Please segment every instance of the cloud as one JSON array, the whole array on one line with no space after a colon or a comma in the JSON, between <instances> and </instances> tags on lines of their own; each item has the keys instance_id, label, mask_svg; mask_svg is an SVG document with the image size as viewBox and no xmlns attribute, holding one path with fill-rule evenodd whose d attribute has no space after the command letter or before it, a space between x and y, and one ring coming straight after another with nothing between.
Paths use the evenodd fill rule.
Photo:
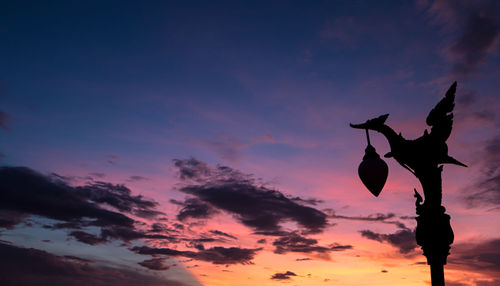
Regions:
<instances>
[{"instance_id":1,"label":"cloud","mask_svg":"<svg viewBox=\"0 0 500 286\"><path fill-rule=\"evenodd\" d=\"M175 223L171 225L168 225L164 223L157 223L159 222L151 224L151 227L149 231L151 233L180 233L179 228L183 228L183 226L184 225Z\"/></svg>"},{"instance_id":2,"label":"cloud","mask_svg":"<svg viewBox=\"0 0 500 286\"><path fill-rule=\"evenodd\" d=\"M15 211L11 211L5 210L0 209L0 228L12 229L17 225L21 223L25 220L27 216L24 214Z\"/></svg>"},{"instance_id":3,"label":"cloud","mask_svg":"<svg viewBox=\"0 0 500 286\"><path fill-rule=\"evenodd\" d=\"M395 217L395 213L389 213L385 214L379 213L373 214L366 216L349 216L337 215L334 210L329 210L328 213L329 217L335 218L338 219L357 220L364 221L384 221Z\"/></svg>"},{"instance_id":4,"label":"cloud","mask_svg":"<svg viewBox=\"0 0 500 286\"><path fill-rule=\"evenodd\" d=\"M391 234L384 234L376 233L372 231L368 230L364 230L360 231L361 235L366 238L380 242L386 242L393 246L397 248L401 254L407 254L412 252L417 246L415 239L415 232L411 230L407 229L403 229Z\"/></svg>"},{"instance_id":5,"label":"cloud","mask_svg":"<svg viewBox=\"0 0 500 286\"><path fill-rule=\"evenodd\" d=\"M140 196L133 196L130 190L124 186L101 182L94 183L83 186L73 187L69 185L58 176L44 176L26 167L0 167L0 180L2 184L0 188L0 227L11 228L24 221L30 215L39 216L59 221L57 224L43 226L49 229L79 229L68 234L81 242L93 245L106 242L112 239L127 241L138 239L160 239L173 240L173 237L156 234L148 234L135 228L136 221L125 214L130 214L145 217L153 217L161 213L154 209L158 204L153 201L147 200ZM97 235L86 232L80 229L90 226L98 227L101 232Z\"/></svg>"},{"instance_id":6,"label":"cloud","mask_svg":"<svg viewBox=\"0 0 500 286\"><path fill-rule=\"evenodd\" d=\"M163 264L165 260L165 258L153 258L148 260L147 260L137 263L140 265L146 268L153 270L158 270L156 271L164 270L168 270L170 267L166 265Z\"/></svg>"},{"instance_id":7,"label":"cloud","mask_svg":"<svg viewBox=\"0 0 500 286\"><path fill-rule=\"evenodd\" d=\"M274 230L270 231L256 231L252 233L258 235L273 236L285 236L289 234L289 232L288 231L280 230Z\"/></svg>"},{"instance_id":8,"label":"cloud","mask_svg":"<svg viewBox=\"0 0 500 286\"><path fill-rule=\"evenodd\" d=\"M95 245L107 242L107 240L106 239L93 234L82 231L73 231L69 233L69 236L73 236L74 237L79 241L83 243L91 245Z\"/></svg>"},{"instance_id":9,"label":"cloud","mask_svg":"<svg viewBox=\"0 0 500 286\"><path fill-rule=\"evenodd\" d=\"M106 228L102 229L101 233L101 237L107 240L112 239L117 239L122 240L126 242L133 240L142 239L146 239L165 240L169 241L174 242L178 241L176 236L169 236L158 234L148 234L131 228L123 227L113 227L111 228Z\"/></svg>"},{"instance_id":10,"label":"cloud","mask_svg":"<svg viewBox=\"0 0 500 286\"><path fill-rule=\"evenodd\" d=\"M290 200L303 204L305 204L315 206L319 204L325 202L322 200L312 198L308 199L304 199L299 197L290 197Z\"/></svg>"},{"instance_id":11,"label":"cloud","mask_svg":"<svg viewBox=\"0 0 500 286\"><path fill-rule=\"evenodd\" d=\"M306 261L313 260L311 258L297 258L296 261Z\"/></svg>"},{"instance_id":12,"label":"cloud","mask_svg":"<svg viewBox=\"0 0 500 286\"><path fill-rule=\"evenodd\" d=\"M130 249L132 251L138 254L149 255L154 255L177 256L189 258L197 260L206 261L215 264L251 264L251 261L260 249L248 249L233 247L228 248L222 247L214 247L207 249L203 249L196 252L190 251L184 251L167 248L154 248L146 246L137 246Z\"/></svg>"},{"instance_id":13,"label":"cloud","mask_svg":"<svg viewBox=\"0 0 500 286\"><path fill-rule=\"evenodd\" d=\"M488 55L494 48L498 42L500 31L500 23L498 15L499 9L498 0L470 1L435 0L429 8L430 14L435 17L438 23L444 23L451 30L458 30L459 34L445 50L446 55L454 61L453 70L454 74L460 76L466 76L472 73L479 66L485 63Z\"/></svg>"},{"instance_id":14,"label":"cloud","mask_svg":"<svg viewBox=\"0 0 500 286\"><path fill-rule=\"evenodd\" d=\"M297 276L294 272L288 271L284 272L286 273L276 273L270 278L273 280L286 280L291 279L290 276Z\"/></svg>"},{"instance_id":15,"label":"cloud","mask_svg":"<svg viewBox=\"0 0 500 286\"><path fill-rule=\"evenodd\" d=\"M92 265L89 260L73 256L58 256L45 251L31 248L25 248L4 243L0 243L0 273L3 285L17 285L21 286L40 285L65 286L65 285L80 286L90 285L101 286L123 285L121 286L143 285L158 286L162 285L181 286L186 284L172 280L167 280L142 274L132 270L104 267Z\"/></svg>"},{"instance_id":16,"label":"cloud","mask_svg":"<svg viewBox=\"0 0 500 286\"><path fill-rule=\"evenodd\" d=\"M289 221L295 222L310 233L321 232L327 225L327 215L314 208L302 205L288 198L279 191L270 189L262 185L250 175L245 174L226 166L210 167L206 164L192 158L188 160L174 160L174 164L179 168L181 179L187 178L192 182L196 180L197 184L188 184L180 188L180 191L192 196L216 209L224 211L232 215L243 224L260 232L272 232L281 231L280 224ZM185 203L193 199L189 197Z\"/></svg>"},{"instance_id":17,"label":"cloud","mask_svg":"<svg viewBox=\"0 0 500 286\"><path fill-rule=\"evenodd\" d=\"M120 211L134 214L140 216L147 214L151 216L162 214L163 213L153 210L159 203L145 199L142 195L133 196L130 189L123 185L116 185L104 182L97 182L81 187L76 187L76 191L85 197L98 204L106 204Z\"/></svg>"},{"instance_id":18,"label":"cloud","mask_svg":"<svg viewBox=\"0 0 500 286\"><path fill-rule=\"evenodd\" d=\"M478 191L466 197L466 201L470 207L473 207L487 205L500 205L500 136L497 136L487 141L482 160L484 165L483 168L483 175L481 180L476 183L475 187Z\"/></svg>"},{"instance_id":19,"label":"cloud","mask_svg":"<svg viewBox=\"0 0 500 286\"><path fill-rule=\"evenodd\" d=\"M179 171L179 176L181 180L188 180L192 179L195 180L197 179L202 180L207 177L211 175L211 170L207 164L198 160L194 158L189 158L191 159L183 160L173 159L174 165Z\"/></svg>"},{"instance_id":20,"label":"cloud","mask_svg":"<svg viewBox=\"0 0 500 286\"><path fill-rule=\"evenodd\" d=\"M481 273L495 279L500 280L500 238L496 238L494 239L485 240L472 243L457 243L452 245L451 254L448 259L449 267L462 270L465 270L477 273Z\"/></svg>"},{"instance_id":21,"label":"cloud","mask_svg":"<svg viewBox=\"0 0 500 286\"><path fill-rule=\"evenodd\" d=\"M276 247L274 252L278 254L285 254L289 252L310 253L322 253L320 254L328 253L334 251L342 251L352 249L352 245L345 245L333 244L329 246L319 246L316 239L307 238L296 233L292 232L285 236L279 238L275 240L272 244Z\"/></svg>"},{"instance_id":22,"label":"cloud","mask_svg":"<svg viewBox=\"0 0 500 286\"><path fill-rule=\"evenodd\" d=\"M137 175L132 175L132 177L131 175L127 181L132 182L136 182L140 181L149 180L149 178Z\"/></svg>"},{"instance_id":23,"label":"cloud","mask_svg":"<svg viewBox=\"0 0 500 286\"><path fill-rule=\"evenodd\" d=\"M497 119L497 115L498 103L492 101L487 98L481 98L477 92L473 91L464 91L456 100L457 105L456 108L456 113L458 121L470 122L471 124L484 126L486 124L496 126L500 125Z\"/></svg>"},{"instance_id":24,"label":"cloud","mask_svg":"<svg viewBox=\"0 0 500 286\"><path fill-rule=\"evenodd\" d=\"M402 229L407 229L406 225L398 221L390 220L388 219L392 219L396 217L394 213L390 213L384 214L381 213L371 214L367 216L351 216L337 215L335 211L331 209L328 209L324 210L328 215L330 218L339 219L351 220L364 221L379 222L387 224L393 224ZM405 217L401 217L401 219L407 218ZM414 219L414 216L409 219Z\"/></svg>"},{"instance_id":25,"label":"cloud","mask_svg":"<svg viewBox=\"0 0 500 286\"><path fill-rule=\"evenodd\" d=\"M132 227L134 221L130 218L120 213L107 210L101 207L97 204L89 201L90 197L85 196L85 192L78 191L74 188L61 181L53 180L30 169L22 167L2 167L0 170L0 181L2 181L0 188L0 209L26 214L37 215L57 220L69 222L76 222L82 224L86 224L83 218L94 219L88 224L97 226L114 225L118 225Z\"/></svg>"},{"instance_id":26,"label":"cloud","mask_svg":"<svg viewBox=\"0 0 500 286\"><path fill-rule=\"evenodd\" d=\"M177 219L181 221L184 221L189 218L206 219L211 217L218 212L217 210L210 205L196 198L189 198L182 202L175 200L170 200L170 202L184 207L178 212Z\"/></svg>"},{"instance_id":27,"label":"cloud","mask_svg":"<svg viewBox=\"0 0 500 286\"><path fill-rule=\"evenodd\" d=\"M210 230L209 232L213 234L227 237L232 239L236 239L238 238L234 236L218 230Z\"/></svg>"}]
</instances>

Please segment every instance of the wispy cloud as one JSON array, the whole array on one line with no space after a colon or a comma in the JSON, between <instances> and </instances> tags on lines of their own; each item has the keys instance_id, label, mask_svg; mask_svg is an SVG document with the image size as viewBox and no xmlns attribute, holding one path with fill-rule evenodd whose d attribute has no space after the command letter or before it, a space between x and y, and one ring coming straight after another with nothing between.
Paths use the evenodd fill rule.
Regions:
<instances>
[{"instance_id":1,"label":"wispy cloud","mask_svg":"<svg viewBox=\"0 0 500 286\"><path fill-rule=\"evenodd\" d=\"M495 206L500 206L500 136L496 136L488 140L484 148L481 161L483 164L483 173L480 180L475 184L474 189L477 191L467 196L466 201L470 207L487 205L488 206L494 205Z\"/></svg>"},{"instance_id":2,"label":"wispy cloud","mask_svg":"<svg viewBox=\"0 0 500 286\"><path fill-rule=\"evenodd\" d=\"M484 64L489 53L493 51L498 42L500 33L499 4L497 0L473 1L437 0L432 2L428 8L430 15L433 16L436 23L443 24L451 31L458 31L448 47L444 50L445 54L453 61L453 67L452 71L454 75L464 77L468 76L474 72L480 65Z\"/></svg>"}]
</instances>

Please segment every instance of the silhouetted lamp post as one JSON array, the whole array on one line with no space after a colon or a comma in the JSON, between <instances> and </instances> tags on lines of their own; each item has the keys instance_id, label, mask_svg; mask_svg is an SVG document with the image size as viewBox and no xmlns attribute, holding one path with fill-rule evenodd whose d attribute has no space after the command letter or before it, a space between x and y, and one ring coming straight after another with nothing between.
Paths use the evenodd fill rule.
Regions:
<instances>
[{"instance_id":1,"label":"silhouetted lamp post","mask_svg":"<svg viewBox=\"0 0 500 286\"><path fill-rule=\"evenodd\" d=\"M350 124L351 128L365 129L368 143L363 160L359 167L358 172L362 182L374 196L378 196L384 186L388 173L388 167L376 152L374 147L370 143L368 130L373 130L382 133L388 141L391 149L384 157L393 158L402 166L416 176L422 185L425 202L415 188L414 193L416 200L416 210L417 216L416 241L421 247L431 269L432 286L440 286L445 285L443 267L445 265L454 236L450 223L450 216L445 213L445 208L441 205L442 199L442 184L441 173L443 169L443 164L453 164L466 167L466 165L449 156L446 141L451 135L456 82L451 86L442 100L432 109L427 117L426 122L431 128L430 134L426 129L422 136L414 140L408 140L385 124L388 114L369 120L361 124Z\"/></svg>"}]
</instances>

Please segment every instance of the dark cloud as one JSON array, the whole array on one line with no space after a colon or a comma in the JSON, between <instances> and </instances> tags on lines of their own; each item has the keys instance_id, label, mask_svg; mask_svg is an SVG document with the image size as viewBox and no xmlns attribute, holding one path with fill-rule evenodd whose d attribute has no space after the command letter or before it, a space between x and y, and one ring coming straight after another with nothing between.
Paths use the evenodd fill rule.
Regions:
<instances>
[{"instance_id":1,"label":"dark cloud","mask_svg":"<svg viewBox=\"0 0 500 286\"><path fill-rule=\"evenodd\" d=\"M272 275L271 279L276 280L286 280L290 279L290 276L297 276L294 272L288 271L284 272L286 273L276 273L273 275Z\"/></svg>"},{"instance_id":2,"label":"dark cloud","mask_svg":"<svg viewBox=\"0 0 500 286\"><path fill-rule=\"evenodd\" d=\"M17 225L25 221L25 220L27 216L22 213L14 211L4 210L0 210L0 228L12 229Z\"/></svg>"},{"instance_id":3,"label":"dark cloud","mask_svg":"<svg viewBox=\"0 0 500 286\"><path fill-rule=\"evenodd\" d=\"M345 245L333 244L329 246L319 246L316 239L307 238L296 233L292 232L285 236L279 238L274 241L273 244L276 248L275 248L274 252L278 254L285 254L289 252L312 253L326 253L334 251L341 251L349 249L353 249L351 245Z\"/></svg>"},{"instance_id":4,"label":"dark cloud","mask_svg":"<svg viewBox=\"0 0 500 286\"><path fill-rule=\"evenodd\" d=\"M187 242L187 247L195 248L199 250L204 250L205 248L203 244L204 243L220 242L224 242L224 240L213 238L207 237L204 237L200 238L185 238L182 240Z\"/></svg>"},{"instance_id":5,"label":"dark cloud","mask_svg":"<svg viewBox=\"0 0 500 286\"><path fill-rule=\"evenodd\" d=\"M146 212L151 211L158 214L162 214L153 210L158 204L154 201L145 199L143 196L139 195L135 196L131 195L131 190L123 185L115 185L104 182L97 182L81 187L76 187L77 192L94 202L101 204L106 204L120 211L131 213L138 215L142 210Z\"/></svg>"},{"instance_id":6,"label":"dark cloud","mask_svg":"<svg viewBox=\"0 0 500 286\"><path fill-rule=\"evenodd\" d=\"M75 238L79 241L83 243L91 245L95 245L107 242L108 241L104 238L100 237L97 235L89 233L82 231L73 231L69 233L69 236L71 236Z\"/></svg>"},{"instance_id":7,"label":"dark cloud","mask_svg":"<svg viewBox=\"0 0 500 286\"><path fill-rule=\"evenodd\" d=\"M246 249L234 247L227 248L223 247L214 247L207 249L203 249L196 252L190 251L184 251L167 248L154 248L146 246L137 247L137 246L130 249L132 251L139 254L148 255L159 255L183 257L210 262L214 264L251 264L251 261L260 249Z\"/></svg>"},{"instance_id":8,"label":"dark cloud","mask_svg":"<svg viewBox=\"0 0 500 286\"><path fill-rule=\"evenodd\" d=\"M382 213L373 214L366 216L348 216L338 215L332 210L328 210L328 215L333 218L340 219L354 220L367 221L384 221L395 217L395 214L393 213L382 214Z\"/></svg>"},{"instance_id":9,"label":"dark cloud","mask_svg":"<svg viewBox=\"0 0 500 286\"><path fill-rule=\"evenodd\" d=\"M500 238L496 238L472 243L457 243L452 245L451 254L448 259L448 263L450 268L469 271L486 275L494 279L500 280Z\"/></svg>"},{"instance_id":10,"label":"dark cloud","mask_svg":"<svg viewBox=\"0 0 500 286\"><path fill-rule=\"evenodd\" d=\"M477 191L467 196L466 201L470 207L486 205L500 205L500 135L488 140L484 150L482 161L484 165L483 168L483 175L481 179L474 187Z\"/></svg>"},{"instance_id":11,"label":"dark cloud","mask_svg":"<svg viewBox=\"0 0 500 286\"><path fill-rule=\"evenodd\" d=\"M9 129L8 124L9 118L8 114L0 110L0 128L6 130L8 130Z\"/></svg>"},{"instance_id":12,"label":"dark cloud","mask_svg":"<svg viewBox=\"0 0 500 286\"><path fill-rule=\"evenodd\" d=\"M311 258L297 258L296 261L306 261L313 260Z\"/></svg>"},{"instance_id":13,"label":"dark cloud","mask_svg":"<svg viewBox=\"0 0 500 286\"><path fill-rule=\"evenodd\" d=\"M233 239L237 239L236 237L227 233L217 230L210 230L209 232L213 234L227 237Z\"/></svg>"},{"instance_id":14,"label":"dark cloud","mask_svg":"<svg viewBox=\"0 0 500 286\"><path fill-rule=\"evenodd\" d=\"M260 239L256 241L258 242L256 243L263 244L264 244L268 241L265 239Z\"/></svg>"},{"instance_id":15,"label":"dark cloud","mask_svg":"<svg viewBox=\"0 0 500 286\"><path fill-rule=\"evenodd\" d=\"M136 230L126 227L113 226L115 227L106 227L101 229L100 235L93 234L82 231L73 231L68 234L75 238L80 242L85 243L90 245L94 245L106 243L110 241L117 240L121 240L125 242L129 242L133 240L144 239L164 240L170 242L174 242L176 243L180 241L176 236L171 236L156 234L148 234L144 232Z\"/></svg>"},{"instance_id":16,"label":"dark cloud","mask_svg":"<svg viewBox=\"0 0 500 286\"><path fill-rule=\"evenodd\" d=\"M179 230L183 230L184 229L184 225L179 223L176 223L172 224L172 226Z\"/></svg>"},{"instance_id":17,"label":"dark cloud","mask_svg":"<svg viewBox=\"0 0 500 286\"><path fill-rule=\"evenodd\" d=\"M170 226L164 223L153 223L149 232L154 233L160 233L158 232L165 233L174 233L174 234L179 232L176 226Z\"/></svg>"},{"instance_id":18,"label":"dark cloud","mask_svg":"<svg viewBox=\"0 0 500 286\"><path fill-rule=\"evenodd\" d=\"M449 48L449 52L458 59L453 68L454 73L462 75L466 75L472 72L480 65L485 63L488 54L496 43L498 42L499 31L498 16L492 13L491 8L496 9L488 5L477 10L473 10L468 13L462 33L459 37ZM490 5L494 3L492 0Z\"/></svg>"},{"instance_id":19,"label":"dark cloud","mask_svg":"<svg viewBox=\"0 0 500 286\"><path fill-rule=\"evenodd\" d=\"M315 206L321 203L323 203L323 200L316 199L312 198L308 199L304 199L299 197L290 197L290 200L303 204L306 204Z\"/></svg>"},{"instance_id":20,"label":"dark cloud","mask_svg":"<svg viewBox=\"0 0 500 286\"><path fill-rule=\"evenodd\" d=\"M336 219L355 220L362 221L366 221L379 222L389 224L393 224L402 229L407 229L406 225L398 221L393 220L389 220L396 217L394 213L389 213L385 214L379 213L373 214L366 216L349 216L337 215L335 211L331 209L326 209L328 210L324 210L328 215L330 217Z\"/></svg>"},{"instance_id":21,"label":"dark cloud","mask_svg":"<svg viewBox=\"0 0 500 286\"><path fill-rule=\"evenodd\" d=\"M500 285L500 279L496 279L492 280L475 280L476 286L493 286Z\"/></svg>"},{"instance_id":22,"label":"dark cloud","mask_svg":"<svg viewBox=\"0 0 500 286\"><path fill-rule=\"evenodd\" d=\"M273 236L285 236L289 234L290 232L282 230L274 230L270 231L256 231L252 233L258 235Z\"/></svg>"},{"instance_id":23,"label":"dark cloud","mask_svg":"<svg viewBox=\"0 0 500 286\"><path fill-rule=\"evenodd\" d=\"M207 165L192 158L188 160L174 160L175 164L180 170L181 175L197 182L180 188L180 191L193 196L214 208L230 213L243 224L258 231L281 231L281 222L293 221L311 233L322 231L327 225L326 214L316 209L302 205L288 198L278 191L270 189L260 184L250 176L228 167L219 165L213 168L208 167Z\"/></svg>"},{"instance_id":24,"label":"dark cloud","mask_svg":"<svg viewBox=\"0 0 500 286\"><path fill-rule=\"evenodd\" d=\"M122 185L117 185L101 182L97 182L83 186L73 187L66 183L62 176L44 176L28 168L20 167L0 167L0 176L0 227L11 228L20 223L25 221L25 218L31 215L39 216L60 221L52 225L45 225L44 228L55 229L79 229L68 234L81 242L93 245L106 242L115 239L127 241L138 239L162 239L173 240L172 237L156 234L148 234L135 228L135 220L122 213L139 215L143 212L161 213L155 210L156 202L145 199L141 196L133 196L128 188ZM101 234L97 235L86 232L80 229L92 226L100 228ZM118 211L110 210L112 208Z\"/></svg>"},{"instance_id":25,"label":"dark cloud","mask_svg":"<svg viewBox=\"0 0 500 286\"><path fill-rule=\"evenodd\" d=\"M0 187L0 209L25 214L37 215L61 221L72 222L77 222L84 224L83 218L94 219L90 224L99 226L110 225L118 225L132 227L134 222L132 219L120 213L111 211L101 208L98 204L91 202L84 192L79 191L61 181L55 181L30 169L22 167L0 167L0 180L2 184Z\"/></svg>"},{"instance_id":26,"label":"dark cloud","mask_svg":"<svg viewBox=\"0 0 500 286\"><path fill-rule=\"evenodd\" d=\"M464 283L460 281L448 280L446 280L446 285L451 286L469 286L470 284L468 283Z\"/></svg>"},{"instance_id":27,"label":"dark cloud","mask_svg":"<svg viewBox=\"0 0 500 286\"><path fill-rule=\"evenodd\" d=\"M117 239L122 240L126 242L139 239L145 239L166 240L172 242L178 242L177 237L173 236L169 236L158 234L148 234L131 228L123 227L113 227L111 228L103 228L101 231L101 237L108 240L113 239Z\"/></svg>"},{"instance_id":28,"label":"dark cloud","mask_svg":"<svg viewBox=\"0 0 500 286\"><path fill-rule=\"evenodd\" d=\"M499 6L499 2L495 0L471 1L435 0L431 5L429 10L431 14L435 16L438 22L446 24L447 27L459 31L458 35L447 49L446 52L450 58L454 60L453 73L459 76L466 76L473 72L477 67L485 63L489 52L491 52L497 43L500 35Z\"/></svg>"},{"instance_id":29,"label":"dark cloud","mask_svg":"<svg viewBox=\"0 0 500 286\"><path fill-rule=\"evenodd\" d=\"M461 93L459 97L457 97L456 101L457 105L456 110L456 114L460 121L465 121L470 119L476 122L491 124L497 124L496 122L497 114L495 106L478 95L477 92L471 91L466 91Z\"/></svg>"},{"instance_id":30,"label":"dark cloud","mask_svg":"<svg viewBox=\"0 0 500 286\"><path fill-rule=\"evenodd\" d=\"M415 239L415 232L411 230L407 229L403 229L391 234L384 234L376 233L372 231L368 230L364 230L360 231L361 235L366 238L380 242L386 242L395 247L398 248L399 252L403 254L407 254L413 251L417 246Z\"/></svg>"},{"instance_id":31,"label":"dark cloud","mask_svg":"<svg viewBox=\"0 0 500 286\"><path fill-rule=\"evenodd\" d=\"M189 218L204 219L211 218L214 214L218 213L217 210L210 205L196 198L188 198L183 202L174 200L170 200L170 202L184 207L178 212L177 218L178 220L183 221Z\"/></svg>"},{"instance_id":32,"label":"dark cloud","mask_svg":"<svg viewBox=\"0 0 500 286\"><path fill-rule=\"evenodd\" d=\"M7 244L0 243L0 275L3 285L12 285L23 286L40 285L63 286L69 285L76 286L84 286L89 285L102 286L123 285L121 286L143 285L158 286L163 285L180 286L185 284L177 281L160 279L156 277L144 275L131 270L123 269L109 268L91 265L92 261L73 256L58 256L45 251L31 248L25 248Z\"/></svg>"},{"instance_id":33,"label":"dark cloud","mask_svg":"<svg viewBox=\"0 0 500 286\"><path fill-rule=\"evenodd\" d=\"M170 267L166 265L164 265L165 258L154 258L147 260L137 263L140 265L146 268L153 270L158 270L156 271L164 270L168 270Z\"/></svg>"},{"instance_id":34,"label":"dark cloud","mask_svg":"<svg viewBox=\"0 0 500 286\"><path fill-rule=\"evenodd\" d=\"M189 158L191 159L183 160L173 159L174 165L179 171L179 177L183 180L187 180L194 179L194 180L206 178L206 177L210 176L210 170L209 166L205 163L198 160L194 158Z\"/></svg>"}]
</instances>

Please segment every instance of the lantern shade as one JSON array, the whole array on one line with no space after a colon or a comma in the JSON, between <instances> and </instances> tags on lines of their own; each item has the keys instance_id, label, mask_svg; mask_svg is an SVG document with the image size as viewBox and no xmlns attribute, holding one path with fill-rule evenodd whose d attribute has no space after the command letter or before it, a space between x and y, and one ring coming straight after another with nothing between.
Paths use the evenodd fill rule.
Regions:
<instances>
[{"instance_id":1,"label":"lantern shade","mask_svg":"<svg viewBox=\"0 0 500 286\"><path fill-rule=\"evenodd\" d=\"M358 168L358 173L361 180L365 186L374 196L378 197L384 186L388 176L388 167L384 160L383 161L376 152L374 147L369 144L365 150L365 155L361 163Z\"/></svg>"}]
</instances>

